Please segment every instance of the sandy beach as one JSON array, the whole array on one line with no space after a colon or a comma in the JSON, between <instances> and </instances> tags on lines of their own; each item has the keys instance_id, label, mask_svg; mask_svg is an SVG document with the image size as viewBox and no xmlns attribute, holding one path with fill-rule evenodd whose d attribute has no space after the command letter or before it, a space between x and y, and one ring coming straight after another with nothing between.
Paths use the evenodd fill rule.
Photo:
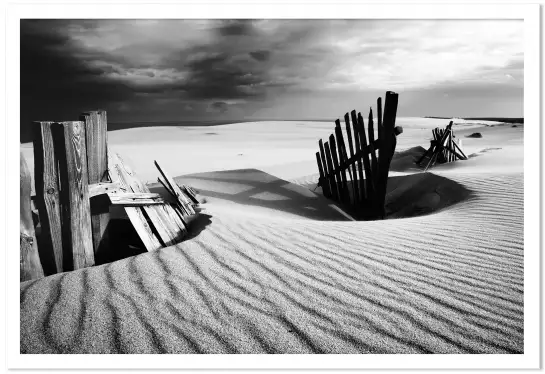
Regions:
<instances>
[{"instance_id":1,"label":"sandy beach","mask_svg":"<svg viewBox=\"0 0 545 374\"><path fill-rule=\"evenodd\" d=\"M109 132L109 150L119 152L153 191L160 191L154 159L172 175L198 190L203 210L191 227L189 238L179 244L99 266L51 276L21 284L21 353L524 353L523 148L524 126L482 121L463 121L453 127L469 160L436 166L425 174L413 163L429 145L432 128L447 126L448 119L398 118L397 125L404 126L391 166L386 203L387 219L379 221L353 221L320 193L316 161L317 141L333 132L334 123L294 121L258 122L202 127L148 127ZM22 153L33 171L32 144L21 144ZM466 137L478 131L483 138Z\"/></svg>"}]
</instances>

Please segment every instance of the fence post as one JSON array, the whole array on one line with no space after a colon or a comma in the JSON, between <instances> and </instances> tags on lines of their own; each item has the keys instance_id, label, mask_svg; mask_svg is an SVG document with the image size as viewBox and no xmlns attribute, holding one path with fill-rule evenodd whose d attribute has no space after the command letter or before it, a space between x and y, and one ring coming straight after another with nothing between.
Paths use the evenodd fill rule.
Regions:
<instances>
[{"instance_id":1,"label":"fence post","mask_svg":"<svg viewBox=\"0 0 545 374\"><path fill-rule=\"evenodd\" d=\"M91 225L90 203L88 193L88 184L85 127L84 123L80 121L54 123L53 136L56 154L59 161L59 171L61 192L60 197L62 212L62 223L64 264L65 270L75 270L94 265L94 258Z\"/></svg>"},{"instance_id":2,"label":"fence post","mask_svg":"<svg viewBox=\"0 0 545 374\"><path fill-rule=\"evenodd\" d=\"M333 200L339 201L340 199L339 185L338 184L336 178L335 170L332 159L332 152L327 141L324 145L325 151L326 160L328 167L330 185L330 189L332 193Z\"/></svg>"},{"instance_id":3,"label":"fence post","mask_svg":"<svg viewBox=\"0 0 545 374\"><path fill-rule=\"evenodd\" d=\"M323 144L323 142L320 138L319 142L319 146L322 163L323 163L324 175L325 178L324 181L323 191L327 193L326 194L325 196L329 198L332 197L331 188L330 178L329 176L331 173L328 166Z\"/></svg>"},{"instance_id":4,"label":"fence post","mask_svg":"<svg viewBox=\"0 0 545 374\"><path fill-rule=\"evenodd\" d=\"M85 125L85 135L86 143L88 183L91 184L102 182L104 177L108 172L107 139L107 117L105 111L93 111L81 114L80 119ZM109 246L109 237L107 229L110 219L110 215L108 211L91 211L91 227L93 243L93 247L95 258L103 257Z\"/></svg>"},{"instance_id":5,"label":"fence post","mask_svg":"<svg viewBox=\"0 0 545 374\"><path fill-rule=\"evenodd\" d=\"M385 199L388 175L390 165L395 149L397 140L394 131L398 102L398 94L390 91L386 92L381 139L381 143L379 151L379 198L378 200L381 218L385 218Z\"/></svg>"},{"instance_id":6,"label":"fence post","mask_svg":"<svg viewBox=\"0 0 545 374\"><path fill-rule=\"evenodd\" d=\"M54 146L52 134L52 122L33 122L34 172L36 196L36 206L38 210L42 233L41 236L40 247L45 247L40 249L41 255L46 257L46 253L50 253L55 261L50 261L43 258L45 265L54 262L55 269L50 269L49 273L59 273L64 271L63 260L63 249L61 225L60 199L59 196L60 190L59 186L58 163L57 156L54 151Z\"/></svg>"},{"instance_id":7,"label":"fence post","mask_svg":"<svg viewBox=\"0 0 545 374\"><path fill-rule=\"evenodd\" d=\"M22 152L20 155L20 282L42 278L44 274L38 251L31 209L31 176Z\"/></svg>"}]
</instances>

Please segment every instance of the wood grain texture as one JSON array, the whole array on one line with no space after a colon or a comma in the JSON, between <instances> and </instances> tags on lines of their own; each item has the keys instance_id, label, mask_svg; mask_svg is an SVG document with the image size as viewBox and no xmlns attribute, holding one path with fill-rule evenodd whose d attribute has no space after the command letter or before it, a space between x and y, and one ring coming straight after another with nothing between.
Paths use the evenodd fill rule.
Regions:
<instances>
[{"instance_id":1,"label":"wood grain texture","mask_svg":"<svg viewBox=\"0 0 545 374\"><path fill-rule=\"evenodd\" d=\"M91 224L90 204L88 190L87 158L86 153L85 126L82 121L54 123L53 127L53 136L56 154L59 161L59 172L61 192L60 197L61 204L64 264L65 270L76 270L94 265L94 255Z\"/></svg>"},{"instance_id":2,"label":"wood grain texture","mask_svg":"<svg viewBox=\"0 0 545 374\"><path fill-rule=\"evenodd\" d=\"M180 226L177 222L173 222L164 212L163 208L156 206L144 206L143 210L152 224L164 246L169 246L180 242L186 233L185 225ZM124 162L118 153L117 157L124 172L125 181L132 191L136 193L150 193L149 189L139 180L134 172L127 163Z\"/></svg>"},{"instance_id":3,"label":"wood grain texture","mask_svg":"<svg viewBox=\"0 0 545 374\"><path fill-rule=\"evenodd\" d=\"M150 251L163 247L150 226L142 208L138 207L125 207L125 211L128 217L147 250ZM116 154L108 153L109 175L112 181L118 183L120 187L128 191L132 191L126 181L123 169Z\"/></svg>"},{"instance_id":4,"label":"wood grain texture","mask_svg":"<svg viewBox=\"0 0 545 374\"><path fill-rule=\"evenodd\" d=\"M163 177L170 192L174 192L174 196L178 202L183 211L185 211L189 215L193 215L196 213L192 207L192 202L179 187L173 178L171 178L169 174L160 166L157 160L154 160L155 165Z\"/></svg>"},{"instance_id":5,"label":"wood grain texture","mask_svg":"<svg viewBox=\"0 0 545 374\"><path fill-rule=\"evenodd\" d=\"M64 271L63 260L63 250L61 220L60 192L57 156L54 151L54 145L52 133L52 128L53 122L34 122L32 126L33 132L34 162L34 168L36 199L35 202L38 212L41 225L41 232L40 251L42 256L53 257L50 259L42 259L45 265L52 267L45 272L53 274Z\"/></svg>"},{"instance_id":6,"label":"wood grain texture","mask_svg":"<svg viewBox=\"0 0 545 374\"><path fill-rule=\"evenodd\" d=\"M80 116L80 121L84 121L86 138L88 183L93 184L103 182L108 170L107 145L107 117L105 111L94 111L85 113ZM107 211L91 215L91 225L94 254L99 257L105 255L109 247L109 236L107 228L110 220L110 213Z\"/></svg>"},{"instance_id":7,"label":"wood grain texture","mask_svg":"<svg viewBox=\"0 0 545 374\"><path fill-rule=\"evenodd\" d=\"M44 272L40 261L31 210L31 175L23 155L21 151L20 158L20 282L37 279L44 277Z\"/></svg>"}]
</instances>

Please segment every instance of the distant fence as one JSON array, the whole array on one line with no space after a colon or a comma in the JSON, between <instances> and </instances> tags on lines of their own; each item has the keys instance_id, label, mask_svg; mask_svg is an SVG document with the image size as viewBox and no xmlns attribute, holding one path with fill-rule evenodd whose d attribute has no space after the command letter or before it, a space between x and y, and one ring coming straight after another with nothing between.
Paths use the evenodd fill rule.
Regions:
<instances>
[{"instance_id":1,"label":"distant fence","mask_svg":"<svg viewBox=\"0 0 545 374\"><path fill-rule=\"evenodd\" d=\"M436 128L432 130L433 140L430 141L430 146L429 148L416 163L419 165L428 157L428 161L425 170L426 171L437 163L446 163L458 160L467 160L467 157L461 148L461 144L459 144L455 141L454 130L452 129L453 121L449 121L451 122L443 129Z\"/></svg>"},{"instance_id":2,"label":"distant fence","mask_svg":"<svg viewBox=\"0 0 545 374\"><path fill-rule=\"evenodd\" d=\"M174 197L175 203L168 203L158 194L150 192L118 155L109 153L107 143L107 120L105 111L95 111L81 114L79 121L57 122L33 122L33 137L36 195L33 200L38 212L37 221L41 226L41 235L36 246L35 223L32 218L30 189L31 185L30 174L21 153L21 281L40 278L46 275L83 268L94 265L97 258L104 258L105 252L109 250L109 208L113 205L122 206L147 250L152 250L180 242L187 232L187 217L196 213L193 207L199 203L189 186L179 186L155 163L166 181L160 180ZM42 267L47 263L47 271Z\"/></svg>"},{"instance_id":3,"label":"distant fence","mask_svg":"<svg viewBox=\"0 0 545 374\"><path fill-rule=\"evenodd\" d=\"M398 102L398 94L388 91L386 93L383 116L381 97L377 99L377 135L375 139L375 127L372 108L369 113L367 135L362 115L354 110L344 115L347 137L347 143L344 139L339 118L335 122L335 135L331 134L326 142L319 140L319 150L316 154L319 173L319 184L322 188L324 196L333 199L348 208L351 213L359 219L381 219L385 217L385 211L384 207L388 174L390 165L397 143L396 136L402 132L402 128L395 125ZM348 142L349 157L346 146Z\"/></svg>"}]
</instances>

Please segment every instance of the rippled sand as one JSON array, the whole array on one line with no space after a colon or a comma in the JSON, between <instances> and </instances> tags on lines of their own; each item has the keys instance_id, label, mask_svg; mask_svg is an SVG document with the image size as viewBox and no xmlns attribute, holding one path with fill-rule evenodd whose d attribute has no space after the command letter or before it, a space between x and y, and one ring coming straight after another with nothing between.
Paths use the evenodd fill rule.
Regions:
<instances>
[{"instance_id":1,"label":"rippled sand","mask_svg":"<svg viewBox=\"0 0 545 374\"><path fill-rule=\"evenodd\" d=\"M428 207L427 215L370 222L353 222L329 207L330 202L309 191L317 177L308 173L289 182L254 170L198 174L180 178L193 184L207 200L203 214L195 224L200 231L181 244L96 267L57 275L21 284L21 353L523 353L523 167L498 168L489 172L473 166L489 160L484 154L457 166L438 167L433 173L440 179L423 181L433 185L438 197L429 196L417 204L399 204L401 197L413 191L407 182L398 184L402 189L389 188L390 209L407 217L407 212Z\"/></svg>"}]
</instances>

